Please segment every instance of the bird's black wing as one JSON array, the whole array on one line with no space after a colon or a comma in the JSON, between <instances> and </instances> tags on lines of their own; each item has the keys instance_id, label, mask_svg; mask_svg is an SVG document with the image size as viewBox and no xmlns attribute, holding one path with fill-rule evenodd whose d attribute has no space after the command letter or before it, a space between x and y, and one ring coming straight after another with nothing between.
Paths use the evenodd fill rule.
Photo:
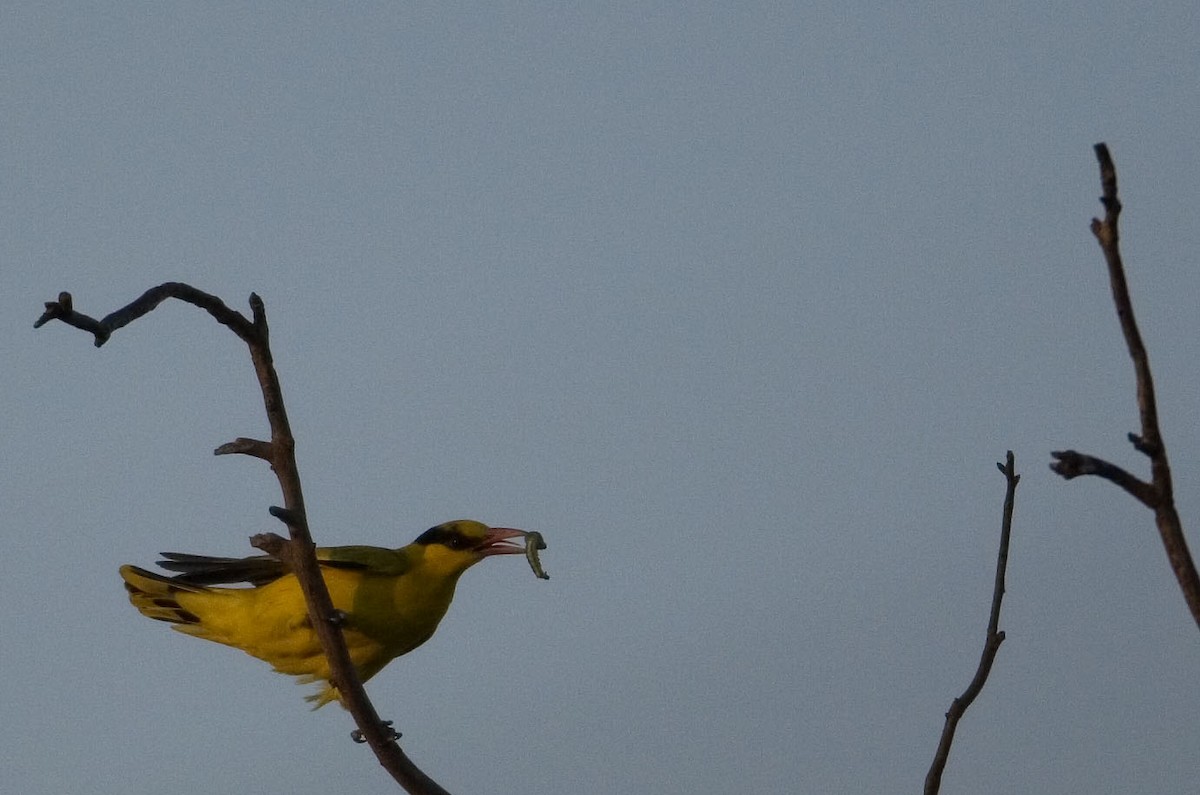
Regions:
<instances>
[{"instance_id":1,"label":"bird's black wing","mask_svg":"<svg viewBox=\"0 0 1200 795\"><path fill-rule=\"evenodd\" d=\"M280 560L264 555L241 558L216 557L181 553L164 552L158 565L168 571L179 572L171 580L196 585L211 585L247 583L257 587L267 584L290 572ZM408 559L398 550L361 546L319 548L316 551L319 565L323 567L368 570L383 574L400 574L409 567Z\"/></svg>"},{"instance_id":2,"label":"bird's black wing","mask_svg":"<svg viewBox=\"0 0 1200 795\"><path fill-rule=\"evenodd\" d=\"M281 562L266 555L240 558L217 557L182 553L165 552L160 553L164 559L157 562L158 567L177 573L172 579L180 582L199 585L246 583L256 586L264 585L286 574L288 569Z\"/></svg>"}]
</instances>

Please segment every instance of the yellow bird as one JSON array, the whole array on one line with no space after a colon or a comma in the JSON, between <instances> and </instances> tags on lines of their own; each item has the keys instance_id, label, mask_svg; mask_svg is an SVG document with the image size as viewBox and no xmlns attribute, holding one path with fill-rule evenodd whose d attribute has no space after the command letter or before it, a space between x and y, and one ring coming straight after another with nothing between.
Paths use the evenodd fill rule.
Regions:
<instances>
[{"instance_id":1,"label":"yellow bird","mask_svg":"<svg viewBox=\"0 0 1200 795\"><path fill-rule=\"evenodd\" d=\"M273 557L259 556L237 559L164 552L160 567L179 573L170 578L129 564L119 568L132 604L146 617L169 622L180 632L237 648L272 665L280 673L299 677L302 683L325 681L322 691L306 698L319 707L340 697L329 681L330 668L308 616L297 578ZM492 528L477 521L459 520L435 526L401 549L349 546L316 549L320 568L335 608L346 614L343 631L349 653L363 682L369 679L393 659L416 648L431 637L452 601L457 581L466 570L488 556L526 552L508 539L532 535L518 529ZM232 583L247 583L252 587L212 587Z\"/></svg>"}]
</instances>

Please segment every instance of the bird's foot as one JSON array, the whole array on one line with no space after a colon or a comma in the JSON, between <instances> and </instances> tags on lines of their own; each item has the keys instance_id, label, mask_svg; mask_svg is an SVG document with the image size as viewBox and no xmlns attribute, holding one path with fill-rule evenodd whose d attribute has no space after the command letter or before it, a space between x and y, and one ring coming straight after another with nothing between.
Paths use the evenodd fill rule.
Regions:
<instances>
[{"instance_id":1,"label":"bird's foot","mask_svg":"<svg viewBox=\"0 0 1200 795\"><path fill-rule=\"evenodd\" d=\"M403 735L393 728L393 721L387 720L381 722L383 730L386 738L393 741L400 739ZM361 729L356 729L351 732L351 739L356 743L362 744L368 742Z\"/></svg>"}]
</instances>

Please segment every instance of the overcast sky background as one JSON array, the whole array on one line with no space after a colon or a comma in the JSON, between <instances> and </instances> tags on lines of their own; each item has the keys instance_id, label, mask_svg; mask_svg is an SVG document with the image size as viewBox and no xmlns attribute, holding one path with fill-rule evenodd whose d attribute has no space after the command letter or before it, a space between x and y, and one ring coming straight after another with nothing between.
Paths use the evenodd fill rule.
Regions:
<instances>
[{"instance_id":1,"label":"overcast sky background","mask_svg":"<svg viewBox=\"0 0 1200 795\"><path fill-rule=\"evenodd\" d=\"M249 555L248 535L272 529L278 485L261 461L211 456L219 443L266 433L262 404L243 343L192 306L167 304L95 349L88 335L58 324L33 332L43 302L69 289L79 310L101 317L163 280L186 280L244 311L251 290L264 296L317 542L403 545L429 526L461 516L544 532L549 582L537 581L520 558L491 559L468 573L437 636L375 678L367 689L419 765L454 793L892 793L920 791L950 700L968 684L983 644L1005 482L994 466L1012 448L1021 471L999 656L986 689L960 725L943 792L1185 793L1200 779L1200 642L1146 510L1107 482L1062 482L1048 470L1049 451L1073 446L1147 473L1124 434L1138 428L1132 375L1089 220L1101 208L1093 143L1109 142L1122 180L1124 255L1152 363L1185 526L1200 549L1197 211L1200 206L1200 8L1194 3L1012 2L986 10L845 1L833 3L530 3L6 4L0 12L0 269L3 598L0 602L0 782L8 793L387 792L391 785L337 707L309 713L302 689L245 654L175 634L132 611L115 572L121 563L151 564L160 550Z\"/></svg>"}]
</instances>

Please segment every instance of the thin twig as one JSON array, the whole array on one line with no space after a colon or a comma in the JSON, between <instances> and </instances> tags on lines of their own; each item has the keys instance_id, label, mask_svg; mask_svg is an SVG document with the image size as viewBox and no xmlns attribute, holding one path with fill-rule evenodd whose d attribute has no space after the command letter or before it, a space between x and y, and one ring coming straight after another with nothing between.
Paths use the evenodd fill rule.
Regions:
<instances>
[{"instance_id":1,"label":"thin twig","mask_svg":"<svg viewBox=\"0 0 1200 795\"><path fill-rule=\"evenodd\" d=\"M1190 553L1173 498L1172 476L1164 442L1159 428L1155 395L1148 355L1136 323L1119 247L1118 221L1122 206L1118 197L1115 165L1106 144L1098 143L1094 148L1099 163L1105 212L1105 219L1092 218L1091 229L1100 244L1107 265L1114 302L1120 324L1135 371L1137 401L1141 424L1140 434L1128 434L1129 440L1138 451L1151 459L1151 479L1148 483L1101 459L1071 450L1052 452L1051 469L1066 479L1082 475L1096 475L1115 483L1154 511L1156 524L1169 561L1194 620L1200 627L1200 577Z\"/></svg>"},{"instance_id":2,"label":"thin twig","mask_svg":"<svg viewBox=\"0 0 1200 795\"><path fill-rule=\"evenodd\" d=\"M219 298L180 282L168 282L147 291L133 302L99 320L75 311L70 293L60 293L57 301L47 302L35 328L55 319L94 334L97 348L107 342L112 332L148 313L169 297L201 307L247 343L261 389L271 431L270 443L242 437L213 451L218 454L241 453L268 460L278 479L284 500L284 508L272 508L271 513L288 525L290 540L271 534L256 537L253 544L284 562L296 576L304 595L309 616L330 665L330 681L360 729L357 735L370 745L380 763L406 791L426 795L449 795L415 765L395 742L396 734L381 720L367 696L349 656L340 627L340 622L319 569L314 546L307 524L302 490L294 453L295 446L269 344L269 329L262 300L255 294L250 295L251 320L226 306Z\"/></svg>"},{"instance_id":3,"label":"thin twig","mask_svg":"<svg viewBox=\"0 0 1200 795\"><path fill-rule=\"evenodd\" d=\"M999 630L999 621L1003 596L1005 592L1005 580L1016 488L1021 477L1015 472L1015 459L1012 451L1008 451L1005 464L997 463L997 467L1006 476L1007 486L1002 515L1002 527L990 614L984 648L975 675L963 693L953 701L945 716L944 728L932 763L926 777L924 793L934 795L940 790L941 779L959 721L982 690L992 667L997 653L1005 637L1005 633Z\"/></svg>"}]
</instances>

